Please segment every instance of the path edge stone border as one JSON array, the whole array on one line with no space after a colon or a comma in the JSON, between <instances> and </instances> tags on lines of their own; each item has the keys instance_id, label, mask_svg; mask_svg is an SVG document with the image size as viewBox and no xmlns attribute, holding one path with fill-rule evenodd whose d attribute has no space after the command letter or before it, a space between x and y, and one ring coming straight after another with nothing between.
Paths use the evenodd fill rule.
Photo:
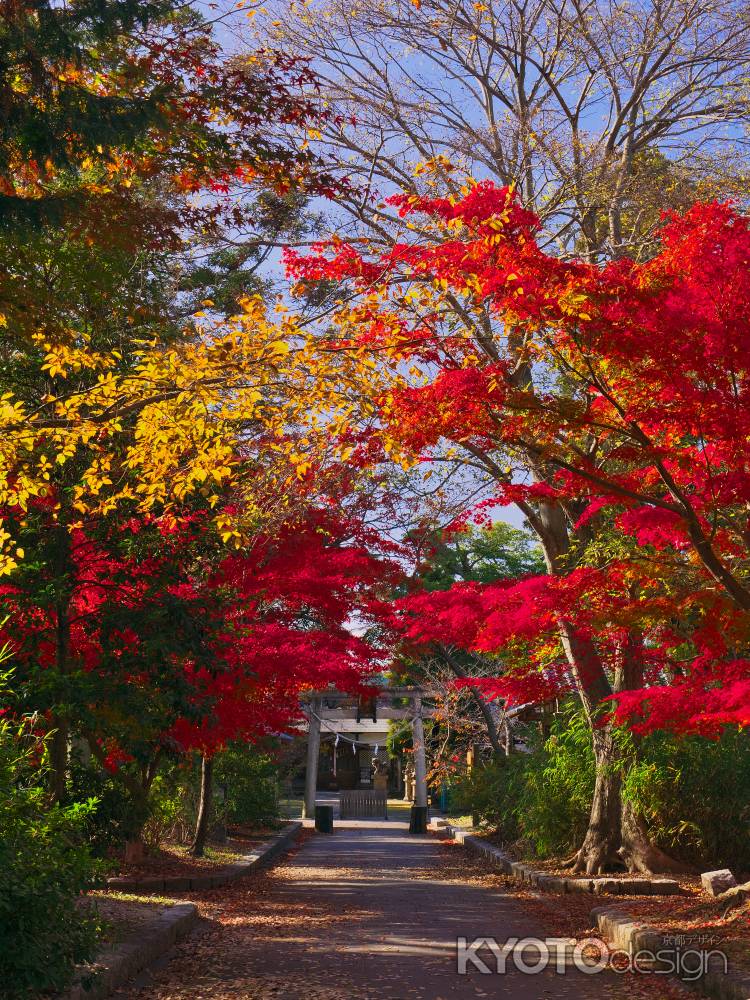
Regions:
<instances>
[{"instance_id":1,"label":"path edge stone border","mask_svg":"<svg viewBox=\"0 0 750 1000\"><path fill-rule=\"evenodd\" d=\"M193 903L176 903L146 925L143 932L118 945L111 946L99 953L89 969L78 976L78 982L66 993L60 996L59 1000L103 1000L122 985L159 959L192 930L198 920L198 907Z\"/></svg>"},{"instance_id":2,"label":"path edge stone border","mask_svg":"<svg viewBox=\"0 0 750 1000\"><path fill-rule=\"evenodd\" d=\"M302 821L293 821L286 825L278 834L261 844L248 854L240 857L239 861L221 869L215 874L203 874L190 877L178 876L132 880L124 878L107 878L106 889L136 893L162 893L203 890L222 886L246 875L262 866L289 847L296 838L302 828Z\"/></svg>"},{"instance_id":3,"label":"path edge stone border","mask_svg":"<svg viewBox=\"0 0 750 1000\"><path fill-rule=\"evenodd\" d=\"M594 908L591 912L591 921L607 944L632 954L638 951L658 952L661 948L674 948L675 933L670 934L652 926L615 907L604 906ZM709 960L707 969L699 979L691 980L678 976L684 986L714 1000L750 1000L750 973L724 972L723 961L716 955L716 961ZM691 949L705 953L706 949Z\"/></svg>"},{"instance_id":4,"label":"path edge stone border","mask_svg":"<svg viewBox=\"0 0 750 1000\"><path fill-rule=\"evenodd\" d=\"M550 875L527 864L514 861L502 850L462 828L453 826L444 820L431 820L430 829L437 834L446 833L451 839L486 857L493 866L522 883L531 885L543 892L562 894L567 893L587 893L599 895L674 895L682 892L676 880L664 878L642 878L625 880L609 877L569 878ZM750 1000L749 994L742 1000Z\"/></svg>"}]
</instances>

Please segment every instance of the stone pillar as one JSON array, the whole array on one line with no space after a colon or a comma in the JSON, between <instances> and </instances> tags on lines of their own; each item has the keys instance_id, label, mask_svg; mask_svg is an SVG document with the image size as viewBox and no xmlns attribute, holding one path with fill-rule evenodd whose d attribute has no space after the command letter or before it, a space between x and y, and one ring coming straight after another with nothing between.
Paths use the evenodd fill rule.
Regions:
<instances>
[{"instance_id":1,"label":"stone pillar","mask_svg":"<svg viewBox=\"0 0 750 1000\"><path fill-rule=\"evenodd\" d=\"M310 701L307 755L307 762L303 811L303 817L312 818L315 814L315 802L316 798L320 740L320 723L319 718L321 710L321 699L315 698Z\"/></svg>"},{"instance_id":2,"label":"stone pillar","mask_svg":"<svg viewBox=\"0 0 750 1000\"><path fill-rule=\"evenodd\" d=\"M418 807L427 807L426 761L423 723L421 715L421 698L416 696L413 703L414 709L414 715L412 723L413 754L415 773L415 791L414 804Z\"/></svg>"},{"instance_id":3,"label":"stone pillar","mask_svg":"<svg viewBox=\"0 0 750 1000\"><path fill-rule=\"evenodd\" d=\"M413 760L410 759L407 763L404 770L404 790L403 801L412 803L414 799L414 780L415 774Z\"/></svg>"}]
</instances>

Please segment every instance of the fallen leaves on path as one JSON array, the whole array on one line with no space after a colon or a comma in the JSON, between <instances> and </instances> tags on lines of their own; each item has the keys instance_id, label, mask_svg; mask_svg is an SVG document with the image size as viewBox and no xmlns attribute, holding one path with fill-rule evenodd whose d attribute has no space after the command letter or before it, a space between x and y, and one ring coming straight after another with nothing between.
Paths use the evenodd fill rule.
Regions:
<instances>
[{"instance_id":1,"label":"fallen leaves on path","mask_svg":"<svg viewBox=\"0 0 750 1000\"><path fill-rule=\"evenodd\" d=\"M410 885L423 880L448 890L456 883L503 893L530 911L543 936L592 937L589 921L591 900L568 897L539 897L516 886L505 876L486 872L480 862L463 849L436 845L437 864L424 867L363 869L355 866L305 864L298 847L273 869L240 880L222 888L191 895L203 918L200 928L174 950L170 961L147 984L135 985L116 994L122 1000L271 1000L275 998L317 1000L442 1000L439 988L432 993L389 975L386 962L379 966L377 956L360 957L356 930L367 926L370 951L376 942L370 928L378 915L347 895L347 887L398 878ZM628 974L621 976L622 1000L681 1000L692 995L658 977ZM418 914L413 914L415 947L410 962L430 962L445 962L445 954L430 953L426 943L419 945L420 926ZM472 978L472 997L496 996L496 985L479 976ZM539 979L539 998L560 996L553 981ZM564 996L575 996L575 985L569 981ZM446 985L445 1000L455 994ZM387 948L387 933L379 937Z\"/></svg>"}]
</instances>

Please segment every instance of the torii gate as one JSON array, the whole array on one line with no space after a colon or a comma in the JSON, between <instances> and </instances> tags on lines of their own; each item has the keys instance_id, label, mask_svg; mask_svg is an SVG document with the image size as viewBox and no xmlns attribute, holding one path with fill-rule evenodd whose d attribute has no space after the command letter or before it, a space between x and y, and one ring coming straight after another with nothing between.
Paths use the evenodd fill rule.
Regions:
<instances>
[{"instance_id":1,"label":"torii gate","mask_svg":"<svg viewBox=\"0 0 750 1000\"><path fill-rule=\"evenodd\" d=\"M425 690L415 687L386 688L374 698L376 715L379 719L400 720L407 719L411 721L415 777L415 806L427 808L426 763L422 700ZM304 698L309 726L308 731L307 764L303 813L306 818L314 816L317 789L321 726L321 721L351 718L359 720L359 711L357 707L343 705L351 696L331 689L311 692ZM408 699L409 705L405 707L392 705L395 699Z\"/></svg>"}]
</instances>

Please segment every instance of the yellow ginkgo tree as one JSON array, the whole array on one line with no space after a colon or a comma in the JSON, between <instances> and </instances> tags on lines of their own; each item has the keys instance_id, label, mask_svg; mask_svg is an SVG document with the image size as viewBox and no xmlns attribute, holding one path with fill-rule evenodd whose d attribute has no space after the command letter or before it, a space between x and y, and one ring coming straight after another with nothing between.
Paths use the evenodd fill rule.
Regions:
<instances>
[{"instance_id":1,"label":"yellow ginkgo tree","mask_svg":"<svg viewBox=\"0 0 750 1000\"><path fill-rule=\"evenodd\" d=\"M56 343L40 340L40 368L49 390L33 405L5 392L0 408L0 508L26 509L34 498L51 495L58 475L72 462L76 469L71 489L72 509L82 516L108 513L120 507L158 513L198 493L215 506L233 477L242 474L245 505L252 504L252 480L246 472L261 451L266 485L270 458L276 455L279 481L291 475L301 477L328 456L340 458L346 452L338 444L357 400L360 414L364 371L372 384L373 370L364 353L342 350L305 332L296 319L283 312L271 317L259 295L242 300L242 312L223 321L199 315L180 339L170 344L142 340L125 355L116 349L94 352L80 336ZM18 556L12 537L3 532L0 572L13 570ZM223 514L223 534L234 535Z\"/></svg>"}]
</instances>

